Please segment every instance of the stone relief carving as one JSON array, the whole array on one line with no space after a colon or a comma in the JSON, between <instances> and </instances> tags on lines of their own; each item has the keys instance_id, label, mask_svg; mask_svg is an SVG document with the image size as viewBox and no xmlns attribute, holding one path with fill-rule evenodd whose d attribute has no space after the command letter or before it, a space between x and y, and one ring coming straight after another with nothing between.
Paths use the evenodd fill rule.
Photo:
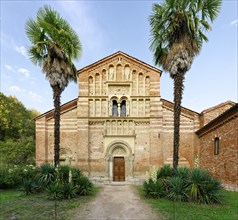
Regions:
<instances>
[{"instance_id":1,"label":"stone relief carving","mask_svg":"<svg viewBox=\"0 0 238 220\"><path fill-rule=\"evenodd\" d=\"M129 86L109 86L109 94L112 95L125 95L129 94Z\"/></svg>"},{"instance_id":2,"label":"stone relief carving","mask_svg":"<svg viewBox=\"0 0 238 220\"><path fill-rule=\"evenodd\" d=\"M126 155L126 153L125 149L119 146L117 146L113 151L113 155Z\"/></svg>"}]
</instances>

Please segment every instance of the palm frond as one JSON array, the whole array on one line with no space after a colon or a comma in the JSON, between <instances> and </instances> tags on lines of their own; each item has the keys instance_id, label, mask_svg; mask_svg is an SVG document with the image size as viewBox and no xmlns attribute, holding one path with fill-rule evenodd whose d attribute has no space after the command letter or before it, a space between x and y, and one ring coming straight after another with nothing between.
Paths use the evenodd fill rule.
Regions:
<instances>
[{"instance_id":1,"label":"palm frond","mask_svg":"<svg viewBox=\"0 0 238 220\"><path fill-rule=\"evenodd\" d=\"M156 65L162 65L167 71L166 67L165 62L169 62L173 60L168 58L169 55L171 58L175 55L171 48L180 48L181 50L175 50L179 53L181 53L182 47L174 46L174 44L178 45L182 45L184 50L186 50L191 57L188 58L192 60L194 56L198 54L202 46L202 41L208 41L208 39L202 31L211 30L211 25L210 27L209 21L213 21L219 13L221 5L221 0L166 0L160 4L153 4L152 9L152 13L149 17L149 22L151 27L150 34L150 49L154 54L154 61ZM172 53L172 55L168 54Z\"/></svg>"}]
</instances>

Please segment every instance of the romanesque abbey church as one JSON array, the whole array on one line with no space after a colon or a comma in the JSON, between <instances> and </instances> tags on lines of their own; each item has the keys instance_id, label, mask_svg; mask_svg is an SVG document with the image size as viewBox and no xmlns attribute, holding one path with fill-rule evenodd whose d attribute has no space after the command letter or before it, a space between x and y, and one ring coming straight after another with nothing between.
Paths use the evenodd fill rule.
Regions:
<instances>
[{"instance_id":1,"label":"romanesque abbey church","mask_svg":"<svg viewBox=\"0 0 238 220\"><path fill-rule=\"evenodd\" d=\"M152 166L161 167L165 164L172 164L173 148L173 103L162 98L160 94L160 79L162 71L131 56L119 51L77 71L78 73L78 92L75 99L61 106L61 125L60 158L61 162L81 168L90 178L96 181L130 181L134 182L142 180L145 176L146 171L150 171ZM228 155L227 150L229 146L229 152L237 157L237 139L230 140L237 130L238 108L236 103L228 101L205 110L201 113L182 107L181 113L179 166L185 166L189 167L200 166L204 167L215 174L228 177L223 183L237 185L237 162L235 171L228 171L229 167L234 166L234 162ZM45 162L53 163L54 157L54 130L53 109L36 118L36 164L39 165ZM225 131L219 133L219 129L228 123L234 123L228 126L228 135Z\"/></svg>"}]
</instances>

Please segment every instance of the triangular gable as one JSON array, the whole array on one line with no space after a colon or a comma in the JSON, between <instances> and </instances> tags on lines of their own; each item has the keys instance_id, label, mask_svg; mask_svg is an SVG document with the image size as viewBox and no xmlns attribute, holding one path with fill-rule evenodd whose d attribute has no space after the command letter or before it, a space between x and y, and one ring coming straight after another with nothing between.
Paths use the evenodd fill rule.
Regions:
<instances>
[{"instance_id":1,"label":"triangular gable","mask_svg":"<svg viewBox=\"0 0 238 220\"><path fill-rule=\"evenodd\" d=\"M140 60L125 53L120 51L117 52L108 56L93 63L79 70L78 69L78 74L82 74L81 73L86 71L90 69L94 69L94 68L102 63L106 62L110 60L119 56L123 57L128 60L134 63L138 63L138 65L141 65L148 69L152 70L159 73L161 77L162 71L159 69L155 68L155 67L148 64Z\"/></svg>"}]
</instances>

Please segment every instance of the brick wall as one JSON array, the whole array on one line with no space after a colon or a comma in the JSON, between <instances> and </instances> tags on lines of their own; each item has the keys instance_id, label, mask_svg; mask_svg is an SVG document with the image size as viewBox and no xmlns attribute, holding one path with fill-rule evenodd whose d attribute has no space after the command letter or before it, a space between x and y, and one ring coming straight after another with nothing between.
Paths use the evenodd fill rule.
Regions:
<instances>
[{"instance_id":1,"label":"brick wall","mask_svg":"<svg viewBox=\"0 0 238 220\"><path fill-rule=\"evenodd\" d=\"M238 190L238 109L236 112L228 118L221 118L213 123L209 126L198 132L200 139L200 167L205 169L209 171L213 176L221 180L225 187ZM219 154L215 155L214 152L215 142L215 138L219 138Z\"/></svg>"}]
</instances>

